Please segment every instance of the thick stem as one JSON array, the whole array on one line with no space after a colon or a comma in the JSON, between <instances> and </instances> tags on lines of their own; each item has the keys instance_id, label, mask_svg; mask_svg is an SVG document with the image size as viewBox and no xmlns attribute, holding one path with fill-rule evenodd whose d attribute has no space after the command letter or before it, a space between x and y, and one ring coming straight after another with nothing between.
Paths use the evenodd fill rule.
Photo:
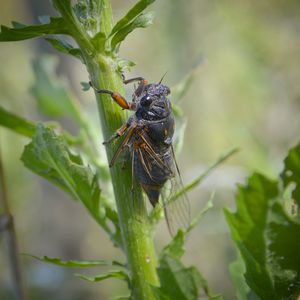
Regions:
<instances>
[{"instance_id":1,"label":"thick stem","mask_svg":"<svg viewBox=\"0 0 300 300\"><path fill-rule=\"evenodd\" d=\"M130 273L133 296L136 299L154 299L154 297L151 285L157 285L159 284L156 272L156 259L153 242L148 221L147 213L141 189L136 186L133 194L131 190L132 182L131 165L128 160L125 165L116 163L111 169L111 175L118 212L124 247L124 251L127 257L128 266ZM88 66L93 82L98 85L97 88L103 89L107 89L121 93L124 91L121 78L115 71L114 61L108 57L99 56L98 65ZM126 114L111 100L110 95L96 94L104 139L108 139L126 120ZM108 160L112 158L113 154L116 149L116 145L109 144L106 148ZM100 77L98 75L101 70Z\"/></svg>"},{"instance_id":2,"label":"thick stem","mask_svg":"<svg viewBox=\"0 0 300 300\"><path fill-rule=\"evenodd\" d=\"M131 190L132 182L131 164L128 160L121 167L118 162L111 169L111 177L113 186L121 230L124 250L127 260L128 267L130 274L132 295L134 299L141 300L148 300L155 299L152 287L159 285L156 269L156 258L152 236L145 205L140 187L136 186L133 194ZM91 80L98 89L106 89L118 92L124 94L123 86L120 74L116 72L116 63L109 53L96 53L96 49L89 49L91 42L87 40L81 28L74 36L83 54ZM126 114L111 100L109 95L96 94L103 135L106 140L126 121ZM108 37L113 25L111 7L109 0L98 0L101 6L100 21L100 30ZM73 24L79 25L74 19L74 15L68 12L68 8L61 4L58 0L54 0L58 9L66 20ZM108 161L110 161L116 148L116 145L108 145L106 149Z\"/></svg>"}]
</instances>

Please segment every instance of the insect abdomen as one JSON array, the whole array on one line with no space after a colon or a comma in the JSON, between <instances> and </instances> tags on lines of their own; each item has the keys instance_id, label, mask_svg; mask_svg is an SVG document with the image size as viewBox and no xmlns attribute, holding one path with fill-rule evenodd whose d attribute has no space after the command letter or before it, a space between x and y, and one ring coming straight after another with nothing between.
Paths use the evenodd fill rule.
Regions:
<instances>
[{"instance_id":1,"label":"insect abdomen","mask_svg":"<svg viewBox=\"0 0 300 300\"><path fill-rule=\"evenodd\" d=\"M134 170L135 176L141 185L143 189L147 195L152 205L155 206L159 200L159 198L162 189L167 180L173 176L172 163L172 156L171 147L167 147L163 153L157 153L159 160L152 158L144 152L140 152L135 155L134 160Z\"/></svg>"},{"instance_id":2,"label":"insect abdomen","mask_svg":"<svg viewBox=\"0 0 300 300\"><path fill-rule=\"evenodd\" d=\"M161 190L163 186L163 184L161 185L150 185L141 183L141 185L143 189L147 195L148 199L154 208L159 201L159 197L161 193Z\"/></svg>"}]
</instances>

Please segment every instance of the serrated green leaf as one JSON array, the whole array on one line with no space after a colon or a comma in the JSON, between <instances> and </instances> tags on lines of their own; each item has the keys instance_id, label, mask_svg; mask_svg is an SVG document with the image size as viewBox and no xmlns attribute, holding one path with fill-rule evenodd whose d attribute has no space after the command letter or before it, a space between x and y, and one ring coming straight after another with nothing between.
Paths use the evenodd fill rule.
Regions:
<instances>
[{"instance_id":1,"label":"serrated green leaf","mask_svg":"<svg viewBox=\"0 0 300 300\"><path fill-rule=\"evenodd\" d=\"M79 155L72 153L68 147L64 138L56 134L52 128L46 127L42 124L38 124L35 134L31 143L26 146L23 152L21 159L26 167L35 173L58 186L70 194L73 198L82 202L89 212L110 236L116 245L121 246L122 242L120 235L120 230L118 222L116 218L114 210L109 203L100 197L100 189L97 175L89 166L85 165L82 159ZM111 220L115 227L113 231L107 223L107 218ZM102 205L100 210L100 198Z\"/></svg>"},{"instance_id":2,"label":"serrated green leaf","mask_svg":"<svg viewBox=\"0 0 300 300\"><path fill-rule=\"evenodd\" d=\"M47 115L52 117L55 116L67 116L77 123L81 124L82 120L78 105L75 100L66 89L61 79L57 79L57 75L55 73L55 69L58 65L58 61L56 57L52 56L43 56L42 58L33 62L33 69L35 78L35 82L31 89L31 91L37 101L39 107L42 112Z\"/></svg>"},{"instance_id":3,"label":"serrated green leaf","mask_svg":"<svg viewBox=\"0 0 300 300\"><path fill-rule=\"evenodd\" d=\"M164 248L162 251L162 255L164 255L166 254L178 259L180 259L184 253L184 248L185 235L183 231L182 230L178 230L176 235L172 238L171 242L166 246Z\"/></svg>"},{"instance_id":4,"label":"serrated green leaf","mask_svg":"<svg viewBox=\"0 0 300 300\"><path fill-rule=\"evenodd\" d=\"M237 212L233 214L225 209L225 216L230 227L233 239L235 240L245 262L246 268L246 272L245 276L248 284L254 291L259 296L263 299L279 299L274 289L270 275L266 267L266 242L264 238L269 202L278 196L277 182L269 180L258 174L256 174L249 178L248 184L244 187L240 186L236 197L237 205Z\"/></svg>"},{"instance_id":5,"label":"serrated green leaf","mask_svg":"<svg viewBox=\"0 0 300 300\"><path fill-rule=\"evenodd\" d=\"M106 279L113 278L124 280L128 282L129 281L129 277L128 276L124 271L120 270L121 271L112 271L108 273L95 276L87 276L80 274L73 274L76 276L84 280L92 282L98 282L102 281Z\"/></svg>"},{"instance_id":6,"label":"serrated green leaf","mask_svg":"<svg viewBox=\"0 0 300 300\"><path fill-rule=\"evenodd\" d=\"M83 59L81 51L79 48L74 48L71 44L67 43L64 39L60 38L56 38L50 37L52 38L45 38L45 40L49 42L52 46L52 47L61 52L72 56L84 62Z\"/></svg>"},{"instance_id":7,"label":"serrated green leaf","mask_svg":"<svg viewBox=\"0 0 300 300\"><path fill-rule=\"evenodd\" d=\"M153 12L148 12L150 13L143 14L143 13L137 16L132 22L125 26L115 33L111 41L111 49L114 51L130 32L137 28L144 28L152 24L154 17Z\"/></svg>"},{"instance_id":8,"label":"serrated green leaf","mask_svg":"<svg viewBox=\"0 0 300 300\"><path fill-rule=\"evenodd\" d=\"M28 26L15 22L13 24L14 28L10 28L6 26L1 26L0 38L0 42L9 41L17 41L29 39L53 34L69 34L69 30L63 18L59 17L51 17L49 23L47 24L30 25Z\"/></svg>"},{"instance_id":9,"label":"serrated green leaf","mask_svg":"<svg viewBox=\"0 0 300 300\"><path fill-rule=\"evenodd\" d=\"M180 261L175 259L168 255L164 255L160 260L160 264L158 270L158 274L160 279L162 292L166 295L171 299L176 299L187 300L198 299L200 290L199 288L201 279L197 271L194 267L186 268L182 265Z\"/></svg>"},{"instance_id":10,"label":"serrated green leaf","mask_svg":"<svg viewBox=\"0 0 300 300\"><path fill-rule=\"evenodd\" d=\"M267 178L259 174L255 174L249 178L248 183L244 186L240 186L236 197L237 207L237 213L231 213L225 209L225 215L231 230L232 237L237 244L246 266L246 270L245 277L248 285L260 299L296 299L300 292L300 260L299 256L300 250L300 244L296 236L300 236L300 224L286 214L278 198L279 197L278 182Z\"/></svg>"},{"instance_id":11,"label":"serrated green leaf","mask_svg":"<svg viewBox=\"0 0 300 300\"><path fill-rule=\"evenodd\" d=\"M119 20L113 28L110 35L111 36L126 26L135 18L144 10L151 4L156 0L141 0L135 4L128 12L124 17Z\"/></svg>"},{"instance_id":12,"label":"serrated green leaf","mask_svg":"<svg viewBox=\"0 0 300 300\"><path fill-rule=\"evenodd\" d=\"M160 258L160 263L158 269L158 273L160 280L161 285L158 289L165 298L170 299L191 300L195 300L199 299L200 290L203 289L206 295L210 299L222 299L222 296L216 296L212 295L208 287L207 282L204 278L198 271L195 267L186 267L176 258L166 254L165 254Z\"/></svg>"},{"instance_id":13,"label":"serrated green leaf","mask_svg":"<svg viewBox=\"0 0 300 300\"><path fill-rule=\"evenodd\" d=\"M18 133L27 137L31 137L35 134L36 124L16 115L7 111L3 108L0 105L0 125L10 129Z\"/></svg>"},{"instance_id":14,"label":"serrated green leaf","mask_svg":"<svg viewBox=\"0 0 300 300\"><path fill-rule=\"evenodd\" d=\"M83 202L93 216L99 221L99 211L100 189L98 185L97 178L91 169L87 166L85 166L80 156L71 153L64 139L56 134L53 129L45 127L41 124L38 124L36 133L31 143L26 146L22 155L21 159L28 168L39 175L49 180L62 188L70 194L74 198Z\"/></svg>"},{"instance_id":15,"label":"serrated green leaf","mask_svg":"<svg viewBox=\"0 0 300 300\"><path fill-rule=\"evenodd\" d=\"M244 263L240 255L239 256L234 262L230 263L229 267L229 271L231 279L232 282L235 288L235 292L237 300L244 300L249 298L247 296L250 291L250 289L246 283L245 281L244 274L246 270Z\"/></svg>"},{"instance_id":16,"label":"serrated green leaf","mask_svg":"<svg viewBox=\"0 0 300 300\"><path fill-rule=\"evenodd\" d=\"M281 177L283 181L284 187L286 188L292 183L296 183L295 187L292 193L292 195L298 206L299 208L300 206L300 154L300 144L298 144L298 145L291 149L288 154L284 161L284 169L282 173L281 172ZM298 214L299 216L299 211Z\"/></svg>"},{"instance_id":17,"label":"serrated green leaf","mask_svg":"<svg viewBox=\"0 0 300 300\"><path fill-rule=\"evenodd\" d=\"M60 259L62 258L54 258L46 256L37 256L29 254L22 254L31 257L40 261L52 264L63 267L78 268L94 267L99 266L111 266L112 262L101 260L70 260L64 261Z\"/></svg>"}]
</instances>

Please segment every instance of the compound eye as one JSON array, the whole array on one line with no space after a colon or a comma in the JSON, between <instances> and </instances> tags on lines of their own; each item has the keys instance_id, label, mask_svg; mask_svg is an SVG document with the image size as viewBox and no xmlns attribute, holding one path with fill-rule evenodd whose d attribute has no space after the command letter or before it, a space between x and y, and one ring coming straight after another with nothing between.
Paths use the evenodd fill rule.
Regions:
<instances>
[{"instance_id":1,"label":"compound eye","mask_svg":"<svg viewBox=\"0 0 300 300\"><path fill-rule=\"evenodd\" d=\"M142 97L140 101L140 105L142 106L146 106L146 107L150 105L152 102L152 100L150 96L148 95L146 95Z\"/></svg>"}]
</instances>

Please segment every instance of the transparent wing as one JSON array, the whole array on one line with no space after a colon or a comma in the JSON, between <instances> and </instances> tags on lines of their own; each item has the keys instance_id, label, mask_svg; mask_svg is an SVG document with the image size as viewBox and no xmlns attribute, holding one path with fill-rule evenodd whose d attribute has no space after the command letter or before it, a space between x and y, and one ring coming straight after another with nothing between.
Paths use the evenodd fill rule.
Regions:
<instances>
[{"instance_id":1,"label":"transparent wing","mask_svg":"<svg viewBox=\"0 0 300 300\"><path fill-rule=\"evenodd\" d=\"M166 221L171 235L175 235L180 228L185 230L189 227L191 220L191 215L190 202L188 197L184 189L183 181L180 172L176 159L174 152L173 146L172 146L172 151L174 176L166 183L165 188L162 194L161 200L163 205Z\"/></svg>"},{"instance_id":2,"label":"transparent wing","mask_svg":"<svg viewBox=\"0 0 300 300\"><path fill-rule=\"evenodd\" d=\"M146 175L149 177L149 183L151 180L154 184L161 182L161 175L168 179L165 183L160 193L160 200L158 204L156 204L155 210L163 209L164 211L166 221L170 234L174 236L179 228L187 229L190 224L190 203L186 193L184 192L183 183L174 153L173 146L165 153L153 153L154 149L148 139L149 146L153 149L151 150L143 148L138 150L140 160Z\"/></svg>"}]
</instances>

